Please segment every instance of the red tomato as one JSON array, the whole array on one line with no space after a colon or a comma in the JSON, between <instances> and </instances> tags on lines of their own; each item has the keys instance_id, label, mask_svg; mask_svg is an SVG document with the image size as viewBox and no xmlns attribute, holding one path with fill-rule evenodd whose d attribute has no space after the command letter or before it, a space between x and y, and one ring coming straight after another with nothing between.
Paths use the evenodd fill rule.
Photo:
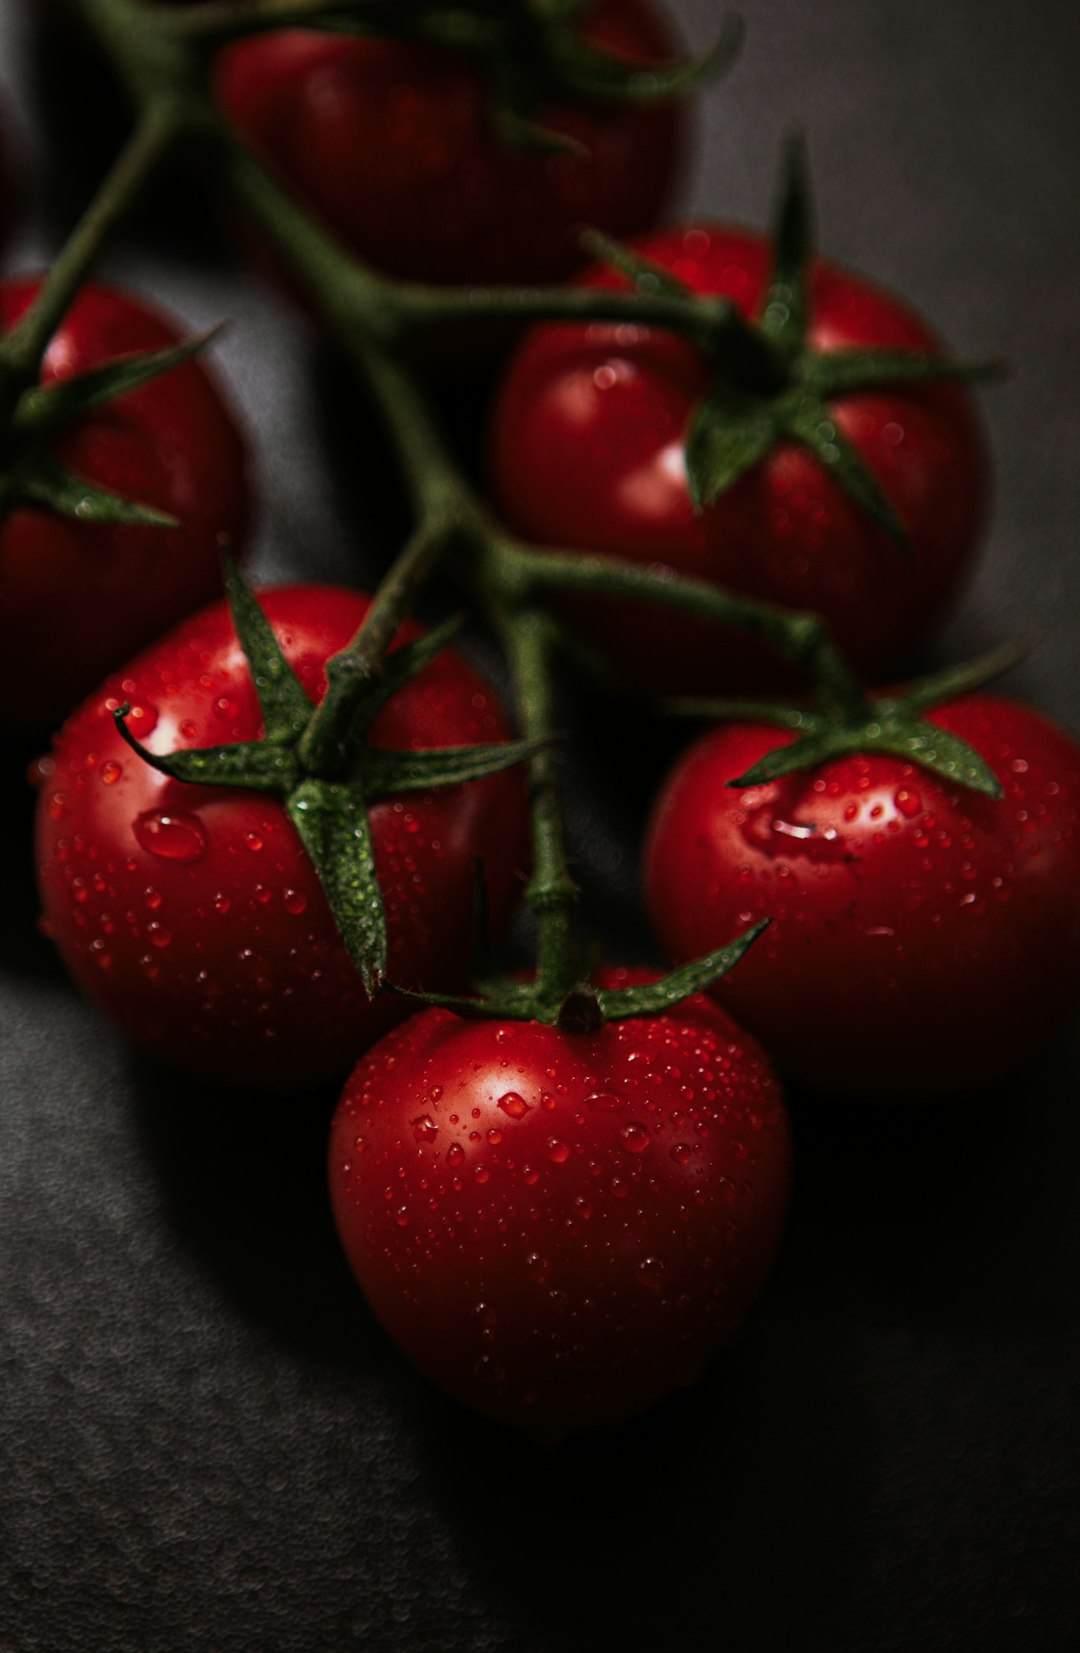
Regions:
<instances>
[{"instance_id":1,"label":"red tomato","mask_svg":"<svg viewBox=\"0 0 1080 1653\"><path fill-rule=\"evenodd\" d=\"M407 1355L449 1393L480 1411L548 1436L635 1414L672 1389L696 1380L703 1363L731 1336L757 1294L780 1238L789 1189L789 1135L779 1089L761 1049L700 994L660 1015L608 1024L595 1034L575 1035L535 1023L465 1020L439 1009L416 1016L370 1051L354 1071L335 1116L330 1143L331 1198L345 1253L372 1309ZM605 972L603 984L620 987L651 978L648 972Z\"/></svg>"},{"instance_id":2,"label":"red tomato","mask_svg":"<svg viewBox=\"0 0 1080 1653\"><path fill-rule=\"evenodd\" d=\"M104 684L68 721L43 772L36 836L45 924L80 986L140 1045L185 1067L278 1089L340 1077L360 1052L402 1014L402 1002L386 993L369 1002L335 927L312 865L279 801L259 793L184 785L148 766L124 744L111 710L130 700L129 728L155 753L256 738L261 724L251 676L223 602L189 620ZM374 802L370 808L376 867L387 916L390 979L404 986L460 985L469 968L476 859L484 860L494 921L506 915L524 848L523 784L518 773L505 772L465 785ZM509 733L504 714L491 688L454 653L447 650L391 700L372 727L372 744L395 747L448 746L498 741ZM259 596L289 659L313 699L325 692L324 661L347 643L367 611L368 598L350 591L311 586L279 588ZM410 624L398 641L419 635Z\"/></svg>"},{"instance_id":3,"label":"red tomato","mask_svg":"<svg viewBox=\"0 0 1080 1653\"><path fill-rule=\"evenodd\" d=\"M76 420L51 444L51 452L69 471L138 503L158 508L178 519L180 528L98 525L67 518L42 505L9 511L0 527L0 730L52 730L83 694L122 660L221 590L221 543L241 554L246 540L249 514L246 445L207 370L191 359L142 387ZM127 294L96 286L84 287L49 345L41 383L67 378L127 354L174 346L181 336L170 321ZM37 291L35 280L0 284L0 328L10 329Z\"/></svg>"},{"instance_id":4,"label":"red tomato","mask_svg":"<svg viewBox=\"0 0 1080 1653\"><path fill-rule=\"evenodd\" d=\"M988 460L971 397L957 385L937 384L844 395L829 410L881 485L908 531L912 554L908 558L838 487L808 450L786 440L697 516L687 488L685 446L689 423L711 384L706 361L689 344L647 329L543 325L531 331L512 361L495 408L492 443L495 490L505 519L523 537L538 544L607 553L645 565L662 565L761 599L825 615L841 648L869 675L879 673L927 630L956 596L968 574L987 510ZM589 639L624 675L638 677L647 663L649 688L662 692L741 688L779 678L775 655L737 635L638 605L605 601L577 607ZM817 352L866 347L937 354L941 348L929 329L897 299L847 271L820 262L813 267L808 343ZM748 316L756 315L769 275L769 246L760 235L715 226L664 230L634 245L696 292L727 295ZM620 285L611 271L593 269L581 280L592 287Z\"/></svg>"},{"instance_id":5,"label":"red tomato","mask_svg":"<svg viewBox=\"0 0 1080 1653\"><path fill-rule=\"evenodd\" d=\"M491 116L487 83L465 58L419 44L284 29L234 44L219 57L217 95L239 130L350 247L376 267L392 275L442 283L519 283L559 279L581 263L577 237L580 226L593 225L620 237L656 222L671 185L681 146L683 118L675 103L650 107L566 106L539 109L538 121L582 145L582 154L552 156L510 147L499 138ZM589 40L631 61L659 61L672 55L672 40L649 0L595 0L583 31Z\"/></svg>"},{"instance_id":6,"label":"red tomato","mask_svg":"<svg viewBox=\"0 0 1080 1653\"><path fill-rule=\"evenodd\" d=\"M668 780L654 812L645 856L648 902L656 928L673 956L682 960L721 945L753 921L770 914L774 922L716 994L769 1048L782 1068L822 1092L916 1100L962 1093L983 1086L1018 1062L1074 1002L1080 979L1080 749L1066 733L1023 705L980 693L938 708L929 720L958 734L984 756L1005 788L1001 802L966 791L887 755L847 758L761 786L734 790L725 784L791 736L756 724L720 727L696 742Z\"/></svg>"}]
</instances>

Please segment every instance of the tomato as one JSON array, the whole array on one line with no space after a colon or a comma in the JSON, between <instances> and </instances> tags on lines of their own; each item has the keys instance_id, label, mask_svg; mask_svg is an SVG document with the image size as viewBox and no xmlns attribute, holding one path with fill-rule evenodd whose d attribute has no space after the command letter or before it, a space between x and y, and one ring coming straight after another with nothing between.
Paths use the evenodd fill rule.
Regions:
<instances>
[{"instance_id":1,"label":"tomato","mask_svg":"<svg viewBox=\"0 0 1080 1653\"><path fill-rule=\"evenodd\" d=\"M770 914L774 922L716 994L768 1047L783 1069L821 1092L917 1100L975 1090L1017 1064L1074 1002L1080 981L1080 748L1061 729L1023 705L980 692L930 712L928 721L961 736L987 760L1005 789L1000 802L966 791L887 755L849 757L760 786L733 790L726 783L792 736L758 724L715 728L690 748L662 790L649 831L645 874L650 912L667 949L679 960L722 944L751 922Z\"/></svg>"},{"instance_id":2,"label":"tomato","mask_svg":"<svg viewBox=\"0 0 1080 1653\"><path fill-rule=\"evenodd\" d=\"M37 819L37 851L44 922L76 981L134 1041L172 1062L213 1075L280 1089L342 1076L362 1050L402 1014L401 1001L386 993L369 1002L333 923L322 889L281 802L266 794L182 784L149 766L127 747L114 724L112 709L130 701L129 729L152 752L253 739L261 726L251 675L223 602L190 619L105 683L68 721L44 767ZM524 848L523 786L519 773L504 772L461 786L373 802L369 808L376 868L387 918L390 979L403 986L458 985L469 969L476 860L485 867L493 923L506 915ZM509 730L492 689L455 654L447 650L395 695L372 726L372 745L409 748L499 741ZM294 586L264 592L259 599L307 693L319 699L325 690L323 662L351 638L369 607L364 595L332 588ZM419 634L409 625L399 642Z\"/></svg>"},{"instance_id":3,"label":"tomato","mask_svg":"<svg viewBox=\"0 0 1080 1653\"><path fill-rule=\"evenodd\" d=\"M541 107L537 120L582 146L577 154L536 154L507 144L495 130L486 82L467 59L421 44L292 29L252 38L227 47L217 62L218 99L241 133L358 255L389 275L442 283L522 283L559 279L581 263L577 235L589 223L621 237L649 227L660 214L677 167L684 121L677 105ZM649 0L595 0L583 29L588 40L630 61L656 61L672 56L672 40Z\"/></svg>"},{"instance_id":4,"label":"tomato","mask_svg":"<svg viewBox=\"0 0 1080 1653\"><path fill-rule=\"evenodd\" d=\"M686 441L695 413L712 384L705 359L683 340L644 328L544 325L530 331L511 363L495 407L492 438L493 487L509 527L537 545L579 549L669 568L764 600L825 615L841 648L868 674L880 673L931 627L958 594L970 570L987 511L988 458L971 397L956 384L937 383L844 394L828 403L828 413L874 475L908 532L908 556L837 485L809 450L786 439L697 515L687 485ZM625 676L638 679L646 661L650 687L662 692L745 688L778 679L776 657L736 634L629 603L589 601L574 610L593 645ZM941 346L924 323L896 298L837 266L819 262L811 268L808 347L825 354L860 347L939 355ZM758 234L716 226L663 230L634 246L695 292L726 295L747 318L757 313L770 275L769 244ZM620 284L611 271L593 269L581 280L594 287Z\"/></svg>"},{"instance_id":5,"label":"tomato","mask_svg":"<svg viewBox=\"0 0 1080 1653\"><path fill-rule=\"evenodd\" d=\"M701 994L660 1015L609 1023L593 1034L570 1034L533 1022L472 1020L434 1009L411 1019L368 1053L349 1080L332 1125L329 1161L333 1210L346 1256L371 1307L395 1341L426 1374L468 1406L546 1437L635 1414L673 1388L696 1380L704 1361L731 1337L759 1290L780 1238L789 1190L789 1135L779 1088L761 1049ZM600 977L610 987L651 979L649 972L614 970Z\"/></svg>"},{"instance_id":6,"label":"tomato","mask_svg":"<svg viewBox=\"0 0 1080 1653\"><path fill-rule=\"evenodd\" d=\"M246 444L207 369L194 358L69 424L52 442L50 451L69 471L127 499L156 508L178 519L179 528L95 524L59 514L48 506L17 506L0 524L0 730L50 730L106 672L221 590L220 555L226 541L238 555L245 547L249 516ZM44 384L82 373L120 356L175 346L181 337L171 322L126 293L91 285L83 287L48 348L41 377ZM10 328L27 308L38 283L20 279L0 284L0 327Z\"/></svg>"}]
</instances>

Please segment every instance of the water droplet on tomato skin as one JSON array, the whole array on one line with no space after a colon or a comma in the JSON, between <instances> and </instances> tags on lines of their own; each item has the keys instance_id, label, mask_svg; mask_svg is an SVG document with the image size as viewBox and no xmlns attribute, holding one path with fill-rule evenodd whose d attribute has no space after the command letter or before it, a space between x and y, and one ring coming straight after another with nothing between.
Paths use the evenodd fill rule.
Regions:
<instances>
[{"instance_id":1,"label":"water droplet on tomato skin","mask_svg":"<svg viewBox=\"0 0 1080 1653\"><path fill-rule=\"evenodd\" d=\"M524 1117L529 1111L529 1105L518 1093L511 1091L501 1096L497 1102L497 1107L512 1119L518 1120Z\"/></svg>"},{"instance_id":2,"label":"water droplet on tomato skin","mask_svg":"<svg viewBox=\"0 0 1080 1653\"><path fill-rule=\"evenodd\" d=\"M631 1122L622 1128L620 1135L624 1148L635 1155L643 1153L648 1147L650 1143L650 1136L648 1131L641 1123Z\"/></svg>"},{"instance_id":3,"label":"water droplet on tomato skin","mask_svg":"<svg viewBox=\"0 0 1080 1653\"><path fill-rule=\"evenodd\" d=\"M207 854L208 842L206 832L198 817L187 813L155 810L145 812L136 818L133 827L135 837L142 849L162 860L176 862L193 862L201 859Z\"/></svg>"},{"instance_id":4,"label":"water droplet on tomato skin","mask_svg":"<svg viewBox=\"0 0 1080 1653\"><path fill-rule=\"evenodd\" d=\"M459 1143L454 1143L449 1148L446 1155L447 1163L453 1167L461 1165L465 1157L465 1152Z\"/></svg>"},{"instance_id":5,"label":"water droplet on tomato skin","mask_svg":"<svg viewBox=\"0 0 1080 1653\"><path fill-rule=\"evenodd\" d=\"M547 1142L546 1148L547 1156L554 1164L563 1165L569 1160L571 1152L570 1147L563 1141L556 1137L550 1137Z\"/></svg>"},{"instance_id":6,"label":"water droplet on tomato skin","mask_svg":"<svg viewBox=\"0 0 1080 1653\"><path fill-rule=\"evenodd\" d=\"M608 1112L618 1111L625 1106L625 1099L616 1093L609 1091L599 1091L586 1096L585 1105L599 1111Z\"/></svg>"}]
</instances>

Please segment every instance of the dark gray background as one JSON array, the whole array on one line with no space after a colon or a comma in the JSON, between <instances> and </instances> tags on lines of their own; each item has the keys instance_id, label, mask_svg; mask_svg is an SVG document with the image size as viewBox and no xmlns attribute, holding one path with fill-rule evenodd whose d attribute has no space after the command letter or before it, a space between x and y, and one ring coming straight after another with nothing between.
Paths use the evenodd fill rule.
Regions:
<instances>
[{"instance_id":1,"label":"dark gray background","mask_svg":"<svg viewBox=\"0 0 1080 1653\"><path fill-rule=\"evenodd\" d=\"M0 839L0 1648L3 1653L339 1653L560 1653L594 1649L744 1653L1053 1653L1071 1646L1080 1616L1080 1162L1080 1030L1072 1029L993 1093L961 1107L881 1112L796 1104L799 1188L782 1259L742 1342L699 1386L615 1435L544 1453L461 1412L410 1372L367 1315L338 1256L321 1185L327 1097L288 1107L245 1104L137 1058L76 996L33 927L22 752L3 758L7 812ZM747 0L748 43L739 67L710 97L686 200L697 210L759 222L770 198L779 138L795 122L810 133L825 248L908 294L962 353L1006 355L1017 373L984 396L1000 478L996 517L981 574L943 645L958 655L1037 621L1048 635L1012 687L1080 728L1072 643L1080 610L1077 215L1080 187L1074 6L960 0ZM322 381L296 320L219 263L177 262L142 242L109 258L111 275L156 294L195 326L237 316L219 354L256 445L263 510L257 573L355 577L356 522L323 442ZM634 851L658 742L628 778L625 757L597 740L575 769L576 853L613 933L633 938ZM0 5L0 71L19 99L28 172L35 158L22 32L35 4ZM701 43L719 13L710 0L678 0L686 35ZM13 261L33 261L53 244L39 224ZM919 1074L916 1043L893 1060Z\"/></svg>"}]
</instances>

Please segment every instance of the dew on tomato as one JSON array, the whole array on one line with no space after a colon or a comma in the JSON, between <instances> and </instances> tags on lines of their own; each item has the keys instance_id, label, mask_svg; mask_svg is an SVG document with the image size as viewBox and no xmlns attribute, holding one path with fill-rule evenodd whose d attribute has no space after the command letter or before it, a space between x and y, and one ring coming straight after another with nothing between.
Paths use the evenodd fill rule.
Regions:
<instances>
[{"instance_id":1,"label":"dew on tomato","mask_svg":"<svg viewBox=\"0 0 1080 1653\"><path fill-rule=\"evenodd\" d=\"M132 730L155 751L171 751L183 725L194 747L221 739L220 701L229 701L228 726L236 739L254 739L262 726L254 691L223 603L183 625L106 683L65 725L41 774L37 826L39 880L46 923L78 984L137 1042L184 1067L279 1090L338 1077L403 1011L389 994L369 1002L331 918L320 884L283 807L257 793L182 785L143 763L122 741L111 713L130 701ZM509 771L463 786L410 795L407 814L417 830L406 832L395 800L374 801L370 809L376 866L385 901L391 976L405 985L459 985L469 956L476 860L483 860L495 925L506 916L525 856L525 815L521 775ZM373 726L373 741L394 747L475 744L508 736L508 725L491 688L450 650L395 696ZM348 642L368 608L363 595L322 587L286 587L260 596L301 680L314 697L325 690L324 659ZM149 716L158 695L170 716Z\"/></svg>"},{"instance_id":2,"label":"dew on tomato","mask_svg":"<svg viewBox=\"0 0 1080 1653\"><path fill-rule=\"evenodd\" d=\"M696 410L712 386L704 358L685 341L644 328L545 324L531 329L512 359L494 407L491 438L492 483L506 522L537 546L591 551L705 580L768 602L824 615L841 650L870 677L886 672L955 602L971 572L987 514L990 464L982 428L969 392L955 384L938 383L848 393L829 404L837 428L856 448L904 522L912 553L906 556L845 496L810 451L786 439L699 515L693 510L687 482L686 441ZM763 645L737 633L626 600L577 599L564 611L627 682L639 682L646 661L650 693L737 691L789 681L790 671ZM853 273L821 261L812 268L809 343L820 352L866 347L934 355L943 348L925 323L900 300ZM724 225L662 229L633 243L646 258L668 269L696 293L726 295L751 318L763 299L769 269L765 237ZM609 268L592 267L577 279L590 287L622 284Z\"/></svg>"},{"instance_id":3,"label":"dew on tomato","mask_svg":"<svg viewBox=\"0 0 1080 1653\"><path fill-rule=\"evenodd\" d=\"M1080 750L1071 737L1034 711L999 697L980 693L938 708L929 717L980 751L1002 783L1004 797L993 801L886 754L850 758L741 792L725 784L790 736L759 725L732 725L710 732L690 749L661 791L647 838L645 877L652 921L673 958L685 960L722 945L762 916L774 921L739 968L713 990L721 1001L763 1040L789 1074L824 1094L909 1097L954 1095L978 1089L1019 1062L1073 1005L1080 982ZM784 829L792 822L812 829L799 838Z\"/></svg>"},{"instance_id":4,"label":"dew on tomato","mask_svg":"<svg viewBox=\"0 0 1080 1653\"><path fill-rule=\"evenodd\" d=\"M345 1253L374 1311L407 1354L450 1393L480 1411L549 1436L631 1415L699 1373L705 1361L731 1336L757 1294L779 1240L789 1189L789 1138L779 1090L762 1050L715 1006L699 996L663 1014L578 1036L536 1025L464 1021L445 1011L425 1011L385 1038L356 1068L334 1118L329 1155L331 1196ZM362 1156L353 1149L359 1129L365 1141Z\"/></svg>"}]
</instances>

